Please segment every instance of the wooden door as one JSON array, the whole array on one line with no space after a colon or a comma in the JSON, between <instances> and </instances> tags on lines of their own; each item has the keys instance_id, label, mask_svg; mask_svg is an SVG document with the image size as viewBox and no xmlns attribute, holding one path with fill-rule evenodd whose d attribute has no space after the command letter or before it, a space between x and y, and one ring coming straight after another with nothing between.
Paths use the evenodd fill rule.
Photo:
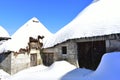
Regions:
<instances>
[{"instance_id":1,"label":"wooden door","mask_svg":"<svg viewBox=\"0 0 120 80\"><path fill-rule=\"evenodd\" d=\"M54 61L53 56L54 58L54 54L52 53L44 53L43 56L43 64L47 66L50 66Z\"/></svg>"},{"instance_id":2,"label":"wooden door","mask_svg":"<svg viewBox=\"0 0 120 80\"><path fill-rule=\"evenodd\" d=\"M106 41L96 41L92 42L83 42L77 43L78 55L78 62L80 67L83 68L83 67L86 68L94 70L97 68L101 60L101 58L106 51L105 42Z\"/></svg>"},{"instance_id":3,"label":"wooden door","mask_svg":"<svg viewBox=\"0 0 120 80\"><path fill-rule=\"evenodd\" d=\"M30 57L30 62L31 60L30 65L32 66L36 66L37 64L37 54L31 54Z\"/></svg>"}]
</instances>

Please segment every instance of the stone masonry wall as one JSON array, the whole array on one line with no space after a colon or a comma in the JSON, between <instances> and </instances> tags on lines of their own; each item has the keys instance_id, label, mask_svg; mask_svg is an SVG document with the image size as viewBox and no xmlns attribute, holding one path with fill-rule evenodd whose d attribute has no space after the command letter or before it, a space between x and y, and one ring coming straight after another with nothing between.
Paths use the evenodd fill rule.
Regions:
<instances>
[{"instance_id":1,"label":"stone masonry wall","mask_svg":"<svg viewBox=\"0 0 120 80\"><path fill-rule=\"evenodd\" d=\"M12 75L20 71L21 70L25 69L29 67L30 67L30 57L27 53L23 54L19 54L16 56L15 57L13 52L12 54L11 59L11 75Z\"/></svg>"},{"instance_id":2,"label":"stone masonry wall","mask_svg":"<svg viewBox=\"0 0 120 80\"><path fill-rule=\"evenodd\" d=\"M55 52L57 56L57 60L66 60L72 64L76 66L78 66L77 61L77 46L75 42L71 40L72 41L68 41L59 45L58 44L55 48ZM62 46L66 46L67 48L67 54L62 54Z\"/></svg>"},{"instance_id":3,"label":"stone masonry wall","mask_svg":"<svg viewBox=\"0 0 120 80\"><path fill-rule=\"evenodd\" d=\"M5 71L10 74L11 72L11 54L9 53L10 54L5 53L1 53L3 54L0 54L0 68L4 70Z\"/></svg>"}]
</instances>

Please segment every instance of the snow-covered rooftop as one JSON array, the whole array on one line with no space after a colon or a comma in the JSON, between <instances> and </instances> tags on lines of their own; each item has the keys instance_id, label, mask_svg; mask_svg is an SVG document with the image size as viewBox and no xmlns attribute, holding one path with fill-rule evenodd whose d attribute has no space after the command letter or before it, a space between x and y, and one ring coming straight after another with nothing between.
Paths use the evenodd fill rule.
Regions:
<instances>
[{"instance_id":1,"label":"snow-covered rooftop","mask_svg":"<svg viewBox=\"0 0 120 80\"><path fill-rule=\"evenodd\" d=\"M90 5L84 10L72 21L56 33L52 39L48 41L48 44L44 47L51 47L55 45L56 44L60 43L69 39L73 39L78 38L87 37L98 36L107 35L111 34L120 33L120 8L119 10L120 4L120 0L98 0L98 1L94 3L90 3L92 4Z\"/></svg>"},{"instance_id":2,"label":"snow-covered rooftop","mask_svg":"<svg viewBox=\"0 0 120 80\"><path fill-rule=\"evenodd\" d=\"M8 32L1 26L0 27L0 37L10 37Z\"/></svg>"},{"instance_id":3,"label":"snow-covered rooftop","mask_svg":"<svg viewBox=\"0 0 120 80\"><path fill-rule=\"evenodd\" d=\"M45 45L45 42L49 36L52 36L52 33L49 32L47 28L45 28L45 26L41 24L41 23L38 19L34 17L34 18L31 19L16 31L11 37L12 39L8 41L4 44L6 46L6 50L17 51L21 48L26 48L26 46L27 46L29 41L29 37L37 38L38 36L38 35L46 37L43 39L45 41L43 42Z\"/></svg>"},{"instance_id":4,"label":"snow-covered rooftop","mask_svg":"<svg viewBox=\"0 0 120 80\"><path fill-rule=\"evenodd\" d=\"M3 43L6 41L4 39L10 38L9 34L1 25L0 27L0 53L4 51L5 51L5 46L3 46ZM2 40L2 41L1 42L1 40Z\"/></svg>"}]
</instances>

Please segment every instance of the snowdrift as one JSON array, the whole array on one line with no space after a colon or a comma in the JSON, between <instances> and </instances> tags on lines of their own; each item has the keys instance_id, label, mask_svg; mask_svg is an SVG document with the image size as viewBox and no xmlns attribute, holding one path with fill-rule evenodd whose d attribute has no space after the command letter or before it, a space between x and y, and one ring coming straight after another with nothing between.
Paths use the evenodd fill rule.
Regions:
<instances>
[{"instance_id":1,"label":"snowdrift","mask_svg":"<svg viewBox=\"0 0 120 80\"><path fill-rule=\"evenodd\" d=\"M49 67L48 68L42 65L32 68L30 68L26 70L21 71L16 74L12 76L10 76L12 77L8 79L11 80L58 80L64 75L68 72L76 68L76 67L65 61L59 61L54 63Z\"/></svg>"},{"instance_id":2,"label":"snowdrift","mask_svg":"<svg viewBox=\"0 0 120 80\"><path fill-rule=\"evenodd\" d=\"M1 69L0 70L0 80L8 79L10 76L10 75Z\"/></svg>"},{"instance_id":3,"label":"snowdrift","mask_svg":"<svg viewBox=\"0 0 120 80\"><path fill-rule=\"evenodd\" d=\"M81 80L85 77L89 76L91 73L92 75L92 72L94 71L83 68L81 69L82 68L78 68L76 69L75 69L69 72L62 77L61 76L61 80ZM86 80L87 80L87 79L86 78Z\"/></svg>"},{"instance_id":4,"label":"snowdrift","mask_svg":"<svg viewBox=\"0 0 120 80\"><path fill-rule=\"evenodd\" d=\"M60 79L63 80L81 80L79 79L84 80L120 80L120 52L113 52L109 53L106 53L102 58L101 62L96 71L94 71L94 72L89 70L77 69L70 72L65 75Z\"/></svg>"},{"instance_id":5,"label":"snowdrift","mask_svg":"<svg viewBox=\"0 0 120 80\"><path fill-rule=\"evenodd\" d=\"M110 52L112 53L108 53L104 55L100 64L96 71L90 76L92 78L90 79L97 80L120 80L120 52Z\"/></svg>"},{"instance_id":6,"label":"snowdrift","mask_svg":"<svg viewBox=\"0 0 120 80\"><path fill-rule=\"evenodd\" d=\"M100 64L96 70L97 71L92 71L87 69L81 68L77 68L69 63L65 61L59 61L55 62L49 67L47 67L43 65L41 65L34 67L29 68L19 72L12 76L11 77L5 73L6 74L3 74L4 72L1 73L1 70L0 73L1 75L9 77L9 78L5 80L120 80L120 52L110 52L112 53L107 53L103 56ZM5 78L4 76L3 79Z\"/></svg>"}]
</instances>

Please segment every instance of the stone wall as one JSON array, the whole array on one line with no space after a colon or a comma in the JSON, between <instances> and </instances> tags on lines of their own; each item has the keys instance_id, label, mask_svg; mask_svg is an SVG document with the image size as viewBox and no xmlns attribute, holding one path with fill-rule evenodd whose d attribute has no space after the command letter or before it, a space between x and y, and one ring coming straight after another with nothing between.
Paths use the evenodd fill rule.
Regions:
<instances>
[{"instance_id":1,"label":"stone wall","mask_svg":"<svg viewBox=\"0 0 120 80\"><path fill-rule=\"evenodd\" d=\"M36 54L37 56L37 63L36 61L37 64L36 65L42 64L42 60L40 55L40 51L35 49L31 49L29 55L26 51L26 53L23 53L17 54L15 57L14 53L11 53L11 73L10 74L12 75L20 71L29 67L31 67L31 58L30 60L31 54Z\"/></svg>"},{"instance_id":2,"label":"stone wall","mask_svg":"<svg viewBox=\"0 0 120 80\"><path fill-rule=\"evenodd\" d=\"M78 67L77 51L77 43L80 42L86 42L89 40L84 40L86 41L79 39L75 40L69 40L60 44L59 44L54 47L48 48L43 50L43 52L47 52L45 53L50 52L51 52L55 54L54 59L54 61L61 60L66 60L72 64ZM106 52L120 51L120 40L107 40L105 41L106 43ZM61 50L62 46L66 46L67 48L67 54L62 54L62 48ZM95 41L99 41L99 39L95 40ZM90 41L94 41L94 40L91 39ZM101 37L100 40L102 40Z\"/></svg>"},{"instance_id":3,"label":"stone wall","mask_svg":"<svg viewBox=\"0 0 120 80\"><path fill-rule=\"evenodd\" d=\"M43 53L44 52L48 53L46 52L50 53L50 52L54 53L54 60L56 61L65 60L71 63L71 64L75 64L73 65L78 66L77 59L77 46L74 40L70 40L70 41L65 42L61 44L55 46L55 47L44 49ZM67 54L62 54L62 47L65 46L66 46L67 50Z\"/></svg>"},{"instance_id":4,"label":"stone wall","mask_svg":"<svg viewBox=\"0 0 120 80\"><path fill-rule=\"evenodd\" d=\"M12 54L11 52L12 57L11 55L11 73L10 74L12 75L20 71L21 70L25 69L29 67L30 67L30 55L26 53L22 54L22 53L17 55L16 57L13 52Z\"/></svg>"},{"instance_id":5,"label":"stone wall","mask_svg":"<svg viewBox=\"0 0 120 80\"><path fill-rule=\"evenodd\" d=\"M0 68L4 70L5 71L10 74L11 72L11 54L9 53L3 53L1 54L0 55Z\"/></svg>"},{"instance_id":6,"label":"stone wall","mask_svg":"<svg viewBox=\"0 0 120 80\"><path fill-rule=\"evenodd\" d=\"M41 40L39 38L43 38L39 36L38 37L38 39L33 39L35 38L30 37L29 39L28 46L25 47L27 48L22 48L18 51L20 52L15 52L11 53L11 74L14 74L22 70L32 66L36 66L40 64L42 64L42 59L40 54L40 50L42 46L42 43L38 41Z\"/></svg>"},{"instance_id":7,"label":"stone wall","mask_svg":"<svg viewBox=\"0 0 120 80\"><path fill-rule=\"evenodd\" d=\"M120 40L106 40L106 52L109 52L120 51Z\"/></svg>"}]
</instances>

